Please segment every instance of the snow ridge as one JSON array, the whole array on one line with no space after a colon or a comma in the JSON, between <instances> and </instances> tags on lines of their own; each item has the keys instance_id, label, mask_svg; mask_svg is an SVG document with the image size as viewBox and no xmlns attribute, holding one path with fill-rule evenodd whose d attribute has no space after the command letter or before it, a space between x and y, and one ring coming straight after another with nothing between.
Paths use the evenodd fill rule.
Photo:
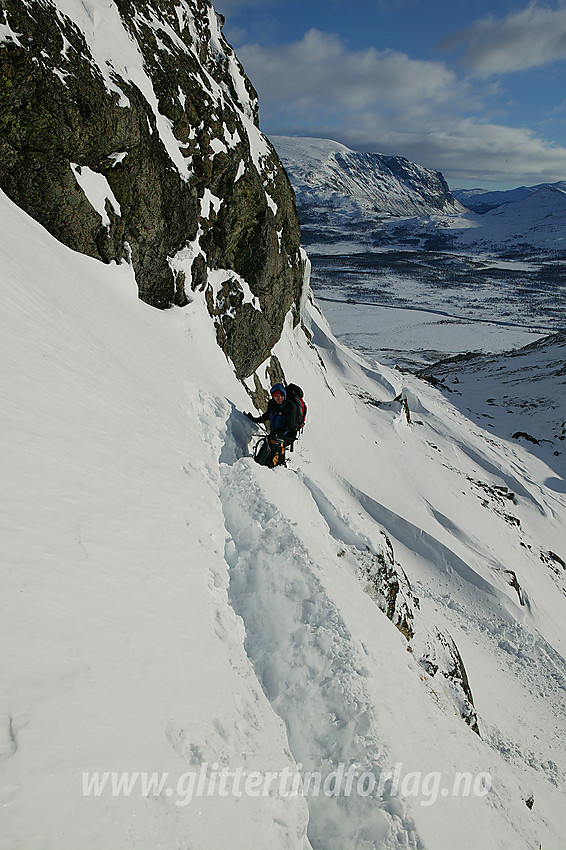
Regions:
<instances>
[{"instance_id":1,"label":"snow ridge","mask_svg":"<svg viewBox=\"0 0 566 850\"><path fill-rule=\"evenodd\" d=\"M484 213L503 204L521 201L541 189L548 188L566 191L566 181L559 181L552 184L540 184L530 187L521 186L511 190L493 191L482 189L453 189L453 195L465 206L475 212Z\"/></svg>"},{"instance_id":2,"label":"snow ridge","mask_svg":"<svg viewBox=\"0 0 566 850\"><path fill-rule=\"evenodd\" d=\"M221 847L225 850L390 850L405 847L445 850L562 850L566 828L562 803L566 786L564 585L566 493L546 480L563 478L523 444L492 433L422 379L366 362L338 343L310 296L306 303L307 334L289 318L274 354L307 393L310 420L287 469L263 470L249 457L256 430L243 415L250 398L219 347L202 291L185 307L159 313L138 300L130 267L99 264L64 247L0 195L2 312L0 399L5 411L0 442L3 476L1 637L4 647L0 693L2 850L136 848ZM242 793L243 781L254 774L319 773L323 782L341 767L357 771L351 794L285 795L274 782L265 794ZM147 771L168 774L164 785L148 793L84 795L83 773ZM188 801L179 777L202 774L208 784L223 771L243 776L239 796L217 788ZM399 606L389 618L385 587L368 579L370 565L396 569ZM490 789L452 794L455 776L490 777ZM463 720L471 693L480 735ZM369 796L356 781L365 774L377 779ZM459 658L465 669L470 694L457 678ZM411 609L404 628L394 614ZM411 422L396 397L407 398Z\"/></svg>"}]
</instances>

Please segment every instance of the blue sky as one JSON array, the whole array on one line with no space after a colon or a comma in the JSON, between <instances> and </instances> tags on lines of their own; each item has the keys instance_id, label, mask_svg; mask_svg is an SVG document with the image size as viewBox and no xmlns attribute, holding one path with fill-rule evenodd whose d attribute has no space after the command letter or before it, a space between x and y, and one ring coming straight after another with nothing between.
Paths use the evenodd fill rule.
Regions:
<instances>
[{"instance_id":1,"label":"blue sky","mask_svg":"<svg viewBox=\"0 0 566 850\"><path fill-rule=\"evenodd\" d=\"M444 173L451 187L507 188L566 179L566 0L551 3L474 0L311 0L216 0L214 7L226 17L224 31L260 96L260 122L265 133L332 138L353 148L403 156Z\"/></svg>"}]
</instances>

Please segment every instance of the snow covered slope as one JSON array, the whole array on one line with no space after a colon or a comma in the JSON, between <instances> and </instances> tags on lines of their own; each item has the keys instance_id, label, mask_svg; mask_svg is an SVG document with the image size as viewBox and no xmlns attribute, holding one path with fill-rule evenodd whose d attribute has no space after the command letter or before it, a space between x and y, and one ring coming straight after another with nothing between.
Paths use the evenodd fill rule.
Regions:
<instances>
[{"instance_id":1,"label":"snow covered slope","mask_svg":"<svg viewBox=\"0 0 566 850\"><path fill-rule=\"evenodd\" d=\"M260 469L248 456L254 428L242 415L250 400L218 346L202 292L185 307L159 312L138 301L131 270L72 253L0 195L2 324L0 336L2 547L0 738L1 850L212 850L391 850L410 847L437 850L562 850L566 836L563 802L566 785L564 535L566 494L545 482L556 474L524 444L499 438L459 412L439 390L412 376L366 363L337 343L315 304L310 304L310 333L289 322L275 350L288 375L305 388L310 420L287 469Z\"/></svg>"},{"instance_id":2,"label":"snow covered slope","mask_svg":"<svg viewBox=\"0 0 566 850\"><path fill-rule=\"evenodd\" d=\"M451 401L482 422L485 427L500 437L525 441L530 444L530 451L559 473L559 478L548 479L547 485L563 488L561 480L566 477L566 336L564 332L543 338L524 347L501 354L488 356L475 354L456 357L425 369L421 374L440 381L443 388L455 394Z\"/></svg>"},{"instance_id":3,"label":"snow covered slope","mask_svg":"<svg viewBox=\"0 0 566 850\"><path fill-rule=\"evenodd\" d=\"M566 191L566 181L559 181L552 184L547 183L529 187L523 186L510 190L496 191L492 191L484 189L454 189L452 192L455 198L467 207L475 212L482 213L506 203L512 203L523 200L540 189L543 188L554 188L559 190Z\"/></svg>"},{"instance_id":4,"label":"snow covered slope","mask_svg":"<svg viewBox=\"0 0 566 850\"><path fill-rule=\"evenodd\" d=\"M403 158L372 153L356 152L333 140L279 136L272 136L271 140L288 172L296 193L301 223L308 223L325 212L343 216L359 215L404 216L462 212L462 206L451 195L442 175Z\"/></svg>"},{"instance_id":5,"label":"snow covered slope","mask_svg":"<svg viewBox=\"0 0 566 850\"><path fill-rule=\"evenodd\" d=\"M457 235L454 245L464 248L474 247L502 251L509 250L515 253L537 250L550 254L562 255L566 248L566 193L559 188L543 187L519 201L502 205L482 215L469 214L469 227Z\"/></svg>"}]
</instances>

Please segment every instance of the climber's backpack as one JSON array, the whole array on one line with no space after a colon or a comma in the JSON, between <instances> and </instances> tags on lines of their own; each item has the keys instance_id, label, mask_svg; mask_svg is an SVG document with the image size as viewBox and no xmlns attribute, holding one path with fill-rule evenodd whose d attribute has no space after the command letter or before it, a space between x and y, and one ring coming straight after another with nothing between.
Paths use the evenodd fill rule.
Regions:
<instances>
[{"instance_id":1,"label":"climber's backpack","mask_svg":"<svg viewBox=\"0 0 566 850\"><path fill-rule=\"evenodd\" d=\"M294 383L291 383L286 385L286 398L295 402L301 413L300 418L300 423L298 429L298 434L302 433L305 424L307 412L307 406L304 400L304 394L302 388Z\"/></svg>"},{"instance_id":2,"label":"climber's backpack","mask_svg":"<svg viewBox=\"0 0 566 850\"><path fill-rule=\"evenodd\" d=\"M286 466L285 448L283 441L270 438L269 436L265 436L256 443L255 449L253 455L254 459L258 464L272 468L281 465Z\"/></svg>"}]
</instances>

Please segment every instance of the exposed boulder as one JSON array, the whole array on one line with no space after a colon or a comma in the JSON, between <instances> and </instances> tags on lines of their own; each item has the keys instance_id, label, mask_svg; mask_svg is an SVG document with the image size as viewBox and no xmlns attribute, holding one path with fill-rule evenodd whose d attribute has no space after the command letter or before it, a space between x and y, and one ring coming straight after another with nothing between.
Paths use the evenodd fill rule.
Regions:
<instances>
[{"instance_id":1,"label":"exposed boulder","mask_svg":"<svg viewBox=\"0 0 566 850\"><path fill-rule=\"evenodd\" d=\"M467 674L460 652L451 636L438 630L424 630L414 647L415 655L420 665L428 676L427 682L440 706L449 702L455 707L460 716L473 731L480 735L479 723Z\"/></svg>"},{"instance_id":2,"label":"exposed boulder","mask_svg":"<svg viewBox=\"0 0 566 850\"><path fill-rule=\"evenodd\" d=\"M419 599L414 595L409 581L401 566L395 560L393 547L388 537L382 532L384 539L384 545L380 552L373 552L368 547L365 551L352 546L352 552L359 565L359 573L365 585L365 590L405 637L409 641L414 637L414 628L415 610L419 608Z\"/></svg>"}]
</instances>

